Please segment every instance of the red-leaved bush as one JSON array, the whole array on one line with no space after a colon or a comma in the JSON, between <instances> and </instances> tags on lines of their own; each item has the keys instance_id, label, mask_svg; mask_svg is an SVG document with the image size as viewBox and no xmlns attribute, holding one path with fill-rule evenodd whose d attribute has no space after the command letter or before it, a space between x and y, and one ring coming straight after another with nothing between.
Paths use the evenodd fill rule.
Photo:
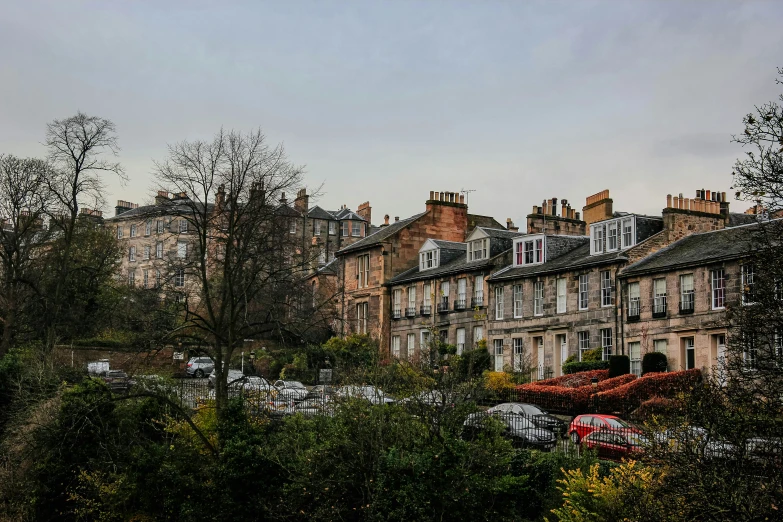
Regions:
<instances>
[{"instance_id":1,"label":"red-leaved bush","mask_svg":"<svg viewBox=\"0 0 783 522\"><path fill-rule=\"evenodd\" d=\"M517 387L518 401L535 404L548 411L576 414L587 412L591 398L598 392L607 391L635 380L636 376L632 374L627 374L598 382L595 390L590 382L591 376L585 380L588 384L576 387L569 387L548 385L542 385L538 383L525 384ZM565 382L560 378L548 380L550 381ZM608 374L608 370L596 370L603 373ZM593 374L597 371L581 372L587 374ZM564 377L573 377L581 374L572 374Z\"/></svg>"},{"instance_id":2,"label":"red-leaved bush","mask_svg":"<svg viewBox=\"0 0 783 522\"><path fill-rule=\"evenodd\" d=\"M678 393L691 391L701 378L701 371L697 369L663 373L649 373L638 379L616 388L598 393L595 398L595 410L602 413L615 413L626 414L636 409L644 402L655 397L673 398Z\"/></svg>"},{"instance_id":3,"label":"red-leaved bush","mask_svg":"<svg viewBox=\"0 0 783 522\"><path fill-rule=\"evenodd\" d=\"M531 383L534 386L556 386L570 388L575 388L587 385L591 383L592 378L597 378L600 382L609 378L609 370L592 370L590 371L581 372L565 375L559 377L542 380Z\"/></svg>"},{"instance_id":4,"label":"red-leaved bush","mask_svg":"<svg viewBox=\"0 0 783 522\"><path fill-rule=\"evenodd\" d=\"M653 397L642 402L638 408L631 413L631 417L635 420L643 421L648 419L655 415L660 415L669 413L676 410L681 406L681 402L675 399L662 397Z\"/></svg>"}]
</instances>

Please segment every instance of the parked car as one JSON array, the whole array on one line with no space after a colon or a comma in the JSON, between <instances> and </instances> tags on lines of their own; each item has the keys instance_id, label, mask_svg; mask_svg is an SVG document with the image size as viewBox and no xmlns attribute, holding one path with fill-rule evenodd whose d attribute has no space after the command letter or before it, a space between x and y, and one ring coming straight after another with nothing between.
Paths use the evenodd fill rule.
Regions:
<instances>
[{"instance_id":1,"label":"parked car","mask_svg":"<svg viewBox=\"0 0 783 522\"><path fill-rule=\"evenodd\" d=\"M310 398L296 404L288 407L285 411L286 414L291 414L300 413L306 416L324 415L333 417L336 406L333 400L332 400L327 396L317 398Z\"/></svg>"},{"instance_id":2,"label":"parked car","mask_svg":"<svg viewBox=\"0 0 783 522\"><path fill-rule=\"evenodd\" d=\"M756 437L746 440L746 453L748 457L761 464L768 465L773 465L779 468L783 465L783 438L777 437L770 438L768 437Z\"/></svg>"},{"instance_id":3,"label":"parked car","mask_svg":"<svg viewBox=\"0 0 783 522\"><path fill-rule=\"evenodd\" d=\"M385 404L394 403L395 400L376 387L367 385L363 386L356 386L351 385L341 387L337 392L335 397L342 398L359 398L367 400L373 404Z\"/></svg>"},{"instance_id":4,"label":"parked car","mask_svg":"<svg viewBox=\"0 0 783 522\"><path fill-rule=\"evenodd\" d=\"M307 388L300 382L296 381L291 381L279 380L274 383L274 387L278 389L278 398L285 401L293 401L298 402L304 400L308 394Z\"/></svg>"},{"instance_id":5,"label":"parked car","mask_svg":"<svg viewBox=\"0 0 783 522\"><path fill-rule=\"evenodd\" d=\"M316 385L309 390L307 394L306 399L314 399L326 397L330 398L338 391L338 387L331 385Z\"/></svg>"},{"instance_id":6,"label":"parked car","mask_svg":"<svg viewBox=\"0 0 783 522\"><path fill-rule=\"evenodd\" d=\"M503 436L508 438L517 446L547 450L552 450L555 446L557 439L555 433L543 428L538 427L529 419L521 415L498 411L492 412L487 411L470 414L463 423L463 430L468 433L473 433L489 427L490 419L494 419L504 425Z\"/></svg>"},{"instance_id":7,"label":"parked car","mask_svg":"<svg viewBox=\"0 0 783 522\"><path fill-rule=\"evenodd\" d=\"M625 421L615 416L602 414L584 414L578 416L573 419L568 429L571 440L574 444L579 444L582 439L594 431L602 430L619 432L623 433L628 432L641 433L638 429Z\"/></svg>"},{"instance_id":8,"label":"parked car","mask_svg":"<svg viewBox=\"0 0 783 522\"><path fill-rule=\"evenodd\" d=\"M244 376L242 372L238 370L229 370L227 378L227 382L229 385L232 383L242 379ZM208 378L208 384L210 387L214 387L216 379L216 373L214 369L213 369Z\"/></svg>"},{"instance_id":9,"label":"parked car","mask_svg":"<svg viewBox=\"0 0 783 522\"><path fill-rule=\"evenodd\" d=\"M696 455L700 455L708 459L727 459L737 457L740 453L739 447L733 443L719 439L712 435L704 428L696 426L684 426L686 427L671 428L655 434L654 439L659 444L667 444L670 450L677 452L689 452Z\"/></svg>"},{"instance_id":10,"label":"parked car","mask_svg":"<svg viewBox=\"0 0 783 522\"><path fill-rule=\"evenodd\" d=\"M581 446L586 449L594 450L599 458L618 461L624 458L637 458L643 451L648 442L642 435L634 432L622 432L603 430L589 432L581 441Z\"/></svg>"},{"instance_id":11,"label":"parked car","mask_svg":"<svg viewBox=\"0 0 783 522\"><path fill-rule=\"evenodd\" d=\"M200 357L192 357L188 362L186 366L186 371L187 375L192 377L201 378L212 373L215 367L214 362L211 358L202 356Z\"/></svg>"},{"instance_id":12,"label":"parked car","mask_svg":"<svg viewBox=\"0 0 783 522\"><path fill-rule=\"evenodd\" d=\"M132 382L126 373L121 370L107 370L102 378L108 385L112 392L119 393L127 393L132 385Z\"/></svg>"},{"instance_id":13,"label":"parked car","mask_svg":"<svg viewBox=\"0 0 783 522\"><path fill-rule=\"evenodd\" d=\"M512 403L502 403L486 410L491 413L496 411L523 416L533 422L537 427L546 429L556 433L561 436L564 436L567 430L567 423L553 416L537 406L531 404L510 402Z\"/></svg>"}]
</instances>

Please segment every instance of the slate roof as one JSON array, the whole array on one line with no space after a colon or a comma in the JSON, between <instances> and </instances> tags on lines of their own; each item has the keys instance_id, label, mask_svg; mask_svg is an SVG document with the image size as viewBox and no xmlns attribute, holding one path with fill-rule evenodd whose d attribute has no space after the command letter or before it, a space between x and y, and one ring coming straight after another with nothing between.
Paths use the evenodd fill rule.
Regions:
<instances>
[{"instance_id":1,"label":"slate roof","mask_svg":"<svg viewBox=\"0 0 783 522\"><path fill-rule=\"evenodd\" d=\"M389 238L408 225L419 219L427 213L423 212L410 217L393 223L387 226L381 228L376 232L354 243L339 250L336 254L340 255L349 252L359 250L377 245Z\"/></svg>"},{"instance_id":2,"label":"slate roof","mask_svg":"<svg viewBox=\"0 0 783 522\"><path fill-rule=\"evenodd\" d=\"M750 225L742 225L720 230L691 235L681 239L627 267L620 273L623 277L690 267L742 257L748 254L752 245L753 231L758 229L759 225L754 223Z\"/></svg>"},{"instance_id":3,"label":"slate roof","mask_svg":"<svg viewBox=\"0 0 783 522\"><path fill-rule=\"evenodd\" d=\"M468 229L472 231L472 228L479 227L497 229L503 229L504 225L495 220L493 217L473 214L467 214Z\"/></svg>"},{"instance_id":4,"label":"slate roof","mask_svg":"<svg viewBox=\"0 0 783 522\"><path fill-rule=\"evenodd\" d=\"M463 252L467 252L467 247L466 243L460 242L455 242L437 239L432 240L440 249L455 250L459 250Z\"/></svg>"},{"instance_id":5,"label":"slate roof","mask_svg":"<svg viewBox=\"0 0 783 522\"><path fill-rule=\"evenodd\" d=\"M333 216L329 219L345 220L366 221L365 219L349 209L345 208L337 211L325 211Z\"/></svg>"},{"instance_id":6,"label":"slate roof","mask_svg":"<svg viewBox=\"0 0 783 522\"><path fill-rule=\"evenodd\" d=\"M448 251L448 261L444 262L444 250L441 250L440 257L440 265L436 268L420 271L418 264L414 267L396 276L389 281L388 286L409 282L428 279L449 274L476 271L492 266L494 258L492 257L483 260L467 262L466 247L461 250L454 250ZM456 243L458 244L465 245L464 243Z\"/></svg>"},{"instance_id":7,"label":"slate roof","mask_svg":"<svg viewBox=\"0 0 783 522\"><path fill-rule=\"evenodd\" d=\"M338 275L337 269L338 265L337 264L337 258L320 267L315 272L320 275Z\"/></svg>"},{"instance_id":8,"label":"slate roof","mask_svg":"<svg viewBox=\"0 0 783 522\"><path fill-rule=\"evenodd\" d=\"M589 240L581 245L553 259L542 264L516 267L512 265L492 275L488 280L496 281L541 275L616 263L628 260L624 252L613 252L590 256Z\"/></svg>"},{"instance_id":9,"label":"slate roof","mask_svg":"<svg viewBox=\"0 0 783 522\"><path fill-rule=\"evenodd\" d=\"M139 218L162 215L179 215L192 212L192 206L195 205L200 211L204 208L202 203L193 203L192 201L180 199L181 200L172 200L159 204L140 206L134 209L131 209L120 214L109 218L105 218L105 221L110 222L118 220L123 220L136 217ZM207 210L210 211L215 207L210 202L207 206Z\"/></svg>"},{"instance_id":10,"label":"slate roof","mask_svg":"<svg viewBox=\"0 0 783 522\"><path fill-rule=\"evenodd\" d=\"M729 213L729 222L728 227L734 227L748 224L757 223L757 216L752 214L736 213Z\"/></svg>"},{"instance_id":11,"label":"slate roof","mask_svg":"<svg viewBox=\"0 0 783 522\"><path fill-rule=\"evenodd\" d=\"M318 206L313 206L308 211L308 217L314 219L331 220L335 220L334 215Z\"/></svg>"},{"instance_id":12,"label":"slate roof","mask_svg":"<svg viewBox=\"0 0 783 522\"><path fill-rule=\"evenodd\" d=\"M525 235L524 233L517 231L511 231L504 228L492 228L480 226L475 228L481 229L484 232L491 238L508 239L513 239Z\"/></svg>"}]
</instances>

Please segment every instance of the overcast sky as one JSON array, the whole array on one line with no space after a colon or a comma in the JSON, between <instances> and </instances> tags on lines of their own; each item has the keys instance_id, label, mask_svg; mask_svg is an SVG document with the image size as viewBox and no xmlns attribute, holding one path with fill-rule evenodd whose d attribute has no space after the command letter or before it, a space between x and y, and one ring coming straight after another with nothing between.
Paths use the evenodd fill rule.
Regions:
<instances>
[{"instance_id":1,"label":"overcast sky","mask_svg":"<svg viewBox=\"0 0 783 522\"><path fill-rule=\"evenodd\" d=\"M292 161L306 166L308 186L325 186L318 204L328 209L370 201L376 225L385 214L403 217L422 211L430 190L457 191L470 188L470 211L523 223L532 206L550 197L566 198L581 210L587 195L609 188L617 210L659 214L668 192L691 195L699 188L729 191L731 167L741 148L729 140L742 129L741 118L755 105L777 98L776 66L783 66L783 2L657 2L399 1L183 1L115 2L4 0L0 14L0 153L41 157L46 122L82 111L115 121L130 183L108 182L107 209L119 198L144 204L154 186L151 161L165 159L167 143L211 137L221 126L241 131L261 127L271 142L284 142ZM733 203L733 210L745 210L749 203Z\"/></svg>"}]
</instances>

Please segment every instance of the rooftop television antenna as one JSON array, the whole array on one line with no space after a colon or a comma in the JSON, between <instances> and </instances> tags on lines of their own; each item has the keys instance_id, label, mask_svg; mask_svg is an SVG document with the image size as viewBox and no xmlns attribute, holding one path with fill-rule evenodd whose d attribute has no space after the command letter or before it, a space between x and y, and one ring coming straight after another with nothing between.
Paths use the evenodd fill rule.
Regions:
<instances>
[{"instance_id":1,"label":"rooftop television antenna","mask_svg":"<svg viewBox=\"0 0 783 522\"><path fill-rule=\"evenodd\" d=\"M464 189L464 188L460 190L460 193L465 195L465 202L466 206L468 205L469 201L469 193L474 192L477 190L475 189Z\"/></svg>"}]
</instances>

